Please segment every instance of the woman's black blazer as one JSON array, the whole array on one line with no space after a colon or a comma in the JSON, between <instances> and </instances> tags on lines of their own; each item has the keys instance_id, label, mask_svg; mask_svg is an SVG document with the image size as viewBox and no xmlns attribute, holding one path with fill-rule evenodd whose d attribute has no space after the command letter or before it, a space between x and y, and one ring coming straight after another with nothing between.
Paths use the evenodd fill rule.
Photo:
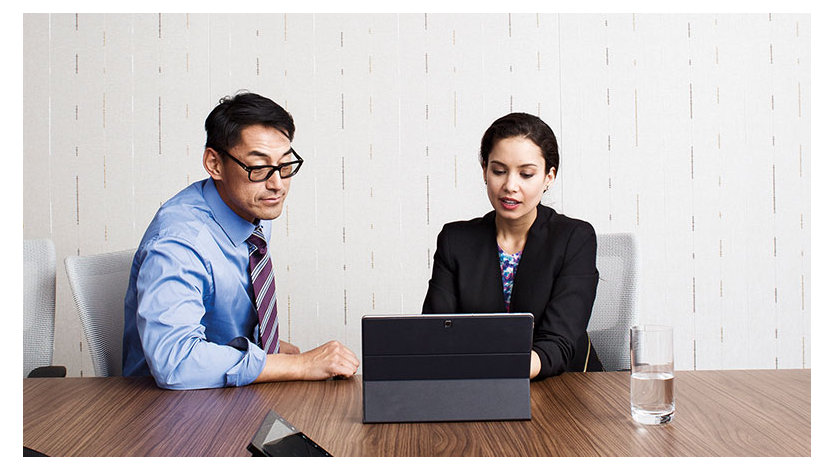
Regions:
<instances>
[{"instance_id":1,"label":"woman's black blazer","mask_svg":"<svg viewBox=\"0 0 834 470\"><path fill-rule=\"evenodd\" d=\"M596 266L596 234L589 223L556 213L552 208L538 204L536 220L530 229L515 275L510 308L510 312L529 312L535 316L533 347L541 359L540 379L568 371L603 370L586 332L596 292L599 275ZM495 215L493 211L480 218L446 224L438 236L432 275L423 307L423 313L493 313L506 311L496 237Z\"/></svg>"}]
</instances>

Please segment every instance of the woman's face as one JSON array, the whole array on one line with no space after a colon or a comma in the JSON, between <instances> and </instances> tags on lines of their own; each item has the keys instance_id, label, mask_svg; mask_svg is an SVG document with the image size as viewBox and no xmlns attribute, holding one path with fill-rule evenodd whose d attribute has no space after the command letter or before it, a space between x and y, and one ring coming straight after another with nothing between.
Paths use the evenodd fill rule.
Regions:
<instances>
[{"instance_id":1,"label":"woman's face","mask_svg":"<svg viewBox=\"0 0 834 470\"><path fill-rule=\"evenodd\" d=\"M552 183L555 178L555 169L551 168L549 172L545 172L545 160L540 148L532 141L524 137L516 136L497 141L488 157L487 165L483 168L489 201L496 212L497 217L510 221L534 220L536 215L536 207L540 202L544 192Z\"/></svg>"}]
</instances>

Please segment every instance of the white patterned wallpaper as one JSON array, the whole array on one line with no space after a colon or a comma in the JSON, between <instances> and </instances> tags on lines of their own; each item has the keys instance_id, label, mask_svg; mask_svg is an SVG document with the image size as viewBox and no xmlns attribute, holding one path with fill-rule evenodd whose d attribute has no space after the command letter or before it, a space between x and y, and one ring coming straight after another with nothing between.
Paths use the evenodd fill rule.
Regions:
<instances>
[{"instance_id":1,"label":"white patterned wallpaper","mask_svg":"<svg viewBox=\"0 0 834 470\"><path fill-rule=\"evenodd\" d=\"M244 88L271 97L293 113L298 129L294 146L305 159L282 215L273 228L272 254L277 273L282 337L308 349L335 337L360 354L360 317L366 313L419 312L430 272L436 234L445 222L479 216L489 210L477 157L479 138L493 120L511 111L530 111L550 123L560 140L562 160L556 187L544 199L555 210L590 221L598 232L636 232L641 248L640 320L668 323L676 328L676 364L678 369L810 368L810 15L342 14L209 15L205 14L28 14L23 16L23 236L53 238L59 253L55 363L67 365L70 375L92 375L92 368L63 267L63 257L134 248L159 205L189 183L206 177L201 165L204 118L221 97Z\"/></svg>"}]
</instances>

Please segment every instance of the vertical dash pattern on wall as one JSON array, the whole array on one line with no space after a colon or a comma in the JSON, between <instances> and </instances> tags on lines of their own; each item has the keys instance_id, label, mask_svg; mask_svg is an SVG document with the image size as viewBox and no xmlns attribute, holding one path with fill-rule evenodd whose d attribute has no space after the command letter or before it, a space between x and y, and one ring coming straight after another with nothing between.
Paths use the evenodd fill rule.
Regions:
<instances>
[{"instance_id":1,"label":"vertical dash pattern on wall","mask_svg":"<svg viewBox=\"0 0 834 470\"><path fill-rule=\"evenodd\" d=\"M639 147L639 143L638 120L638 91L636 87L634 90L634 144L635 148Z\"/></svg>"},{"instance_id":2,"label":"vertical dash pattern on wall","mask_svg":"<svg viewBox=\"0 0 834 470\"><path fill-rule=\"evenodd\" d=\"M453 108L452 106L453 115L452 124L453 128L457 128L457 124L458 104L458 96L457 91L456 89L453 93Z\"/></svg>"},{"instance_id":3,"label":"vertical dash pattern on wall","mask_svg":"<svg viewBox=\"0 0 834 470\"><path fill-rule=\"evenodd\" d=\"M801 313L800 318L803 325L809 324L807 319L811 313L806 311L806 287L805 276L807 272L807 264L805 261L805 241L809 239L805 235L804 212L806 206L804 204L800 211L800 232L802 235L802 242L800 245L800 301ZM802 72L800 57L797 57L795 64L798 78L797 85L798 104L797 109L799 128L808 127L804 123L804 118L802 112L802 104L801 81L803 78L808 79ZM807 187L805 175L803 173L803 164L802 159L804 138L800 140L798 155L799 165L799 178L801 187ZM806 364L806 336L804 333L801 338L801 359L803 368L809 367ZM796 20L795 37L800 40L800 23ZM806 334L811 333L803 328L802 329Z\"/></svg>"},{"instance_id":4,"label":"vertical dash pattern on wall","mask_svg":"<svg viewBox=\"0 0 834 470\"><path fill-rule=\"evenodd\" d=\"M771 227L775 234L777 225L776 167L777 153L776 142L776 121L777 117L775 103L776 83L775 85L776 65L774 58L773 35L775 26L772 14L768 18L769 24L769 42L768 47L770 79L769 85L769 120L771 135L770 170L771 210ZM772 351L774 356L775 368L778 369L778 356L780 349L778 334L778 328L780 320L778 300L778 271L780 262L776 256L776 241L774 236L772 272L773 294L771 313L774 325L774 334L772 338Z\"/></svg>"},{"instance_id":5,"label":"vertical dash pattern on wall","mask_svg":"<svg viewBox=\"0 0 834 470\"><path fill-rule=\"evenodd\" d=\"M75 211L76 225L79 226L80 224L80 202L79 177L77 174L75 177L75 200L76 204Z\"/></svg>"},{"instance_id":6,"label":"vertical dash pattern on wall","mask_svg":"<svg viewBox=\"0 0 834 470\"><path fill-rule=\"evenodd\" d=\"M608 183L607 187L608 203L608 217L609 227L611 227L613 220L613 206L614 194L611 175L612 173L614 156L612 152L612 115L613 113L610 100L610 93L612 78L612 73L609 60L609 49L610 45L609 38L609 23L608 18L604 18L604 34L605 56L606 92L606 101L607 105L606 112L606 118L607 134L606 138L607 154L607 165Z\"/></svg>"},{"instance_id":7,"label":"vertical dash pattern on wall","mask_svg":"<svg viewBox=\"0 0 834 470\"><path fill-rule=\"evenodd\" d=\"M719 333L719 349L718 362L720 366L724 366L725 348L724 334L725 330L725 309L726 301L724 295L724 239L727 235L725 231L725 222L722 217L723 208L723 194L722 179L724 171L724 165L721 147L722 120L717 118L716 133L716 146L715 151L717 163L717 207L716 222L718 242L718 259L717 266L718 288L718 300L717 304ZM715 84L715 111L716 116L722 116L720 96L721 80L717 78ZM721 77L720 56L720 44L716 43L713 48L714 52L713 70L715 70L717 77ZM718 39L720 34L718 16L713 18L713 32Z\"/></svg>"},{"instance_id":8,"label":"vertical dash pattern on wall","mask_svg":"<svg viewBox=\"0 0 834 470\"><path fill-rule=\"evenodd\" d=\"M691 328L693 364L693 369L697 369L697 351L696 347L697 337L697 327L698 323L697 316L696 289L696 236L695 217L696 205L695 156L694 148L695 142L696 123L694 110L693 81L694 72L693 67L693 30L691 21L687 21L687 67L689 118L689 149L690 177L689 186L691 198L690 213L691 218L690 245L692 256L689 265L692 278L691 292L692 298L692 314L690 320Z\"/></svg>"},{"instance_id":9,"label":"vertical dash pattern on wall","mask_svg":"<svg viewBox=\"0 0 834 470\"><path fill-rule=\"evenodd\" d=\"M274 231L276 255L285 241L296 249L281 270L288 338L305 345L343 335L355 345L357 320L366 309L388 313L419 309L413 293L425 289L437 233L444 222L477 217L487 206L474 162L483 125L507 110L537 113L558 131L564 165L558 174L559 194L550 193L543 203L593 224L598 233L634 231L640 243L642 313L652 322L664 311L680 336L676 353L681 368L810 367L810 167L810 60L807 15L714 15L432 14L333 14L221 15L151 13L131 15L53 14L36 29L24 29L24 42L48 39L49 66L23 75L49 85L27 102L44 108L49 136L49 168L33 162L42 140L24 136L24 181L35 173L50 181L49 191L24 188L24 236L31 236L49 226L61 256L108 251L136 245L156 207L185 185L204 177L190 146L201 146L202 120L220 96L244 89L263 91L294 114L310 158ZM89 375L80 364L87 351L74 337L56 344L56 357L68 357L70 370ZM80 330L64 296L58 323ZM125 213L109 210L124 198Z\"/></svg>"},{"instance_id":10,"label":"vertical dash pattern on wall","mask_svg":"<svg viewBox=\"0 0 834 470\"><path fill-rule=\"evenodd\" d=\"M692 341L692 358L693 370L697 370L697 348L696 341L694 338Z\"/></svg>"},{"instance_id":11,"label":"vertical dash pattern on wall","mask_svg":"<svg viewBox=\"0 0 834 470\"><path fill-rule=\"evenodd\" d=\"M689 151L690 157L690 178L691 180L695 180L695 159L694 146L690 144L690 153Z\"/></svg>"},{"instance_id":12,"label":"vertical dash pattern on wall","mask_svg":"<svg viewBox=\"0 0 834 470\"><path fill-rule=\"evenodd\" d=\"M776 213L776 167L775 162L772 166L771 178L772 194L772 209L774 216Z\"/></svg>"}]
</instances>

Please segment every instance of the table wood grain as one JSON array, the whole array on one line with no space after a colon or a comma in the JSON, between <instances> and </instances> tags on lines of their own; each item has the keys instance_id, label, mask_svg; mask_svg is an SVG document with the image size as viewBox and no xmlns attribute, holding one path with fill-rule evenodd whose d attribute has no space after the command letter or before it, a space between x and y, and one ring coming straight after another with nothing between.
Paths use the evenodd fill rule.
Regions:
<instances>
[{"instance_id":1,"label":"table wood grain","mask_svg":"<svg viewBox=\"0 0 834 470\"><path fill-rule=\"evenodd\" d=\"M738 370L730 371L677 371L675 388L677 411L672 423L660 426L642 426L631 419L629 405L629 377L627 372L571 373L531 383L532 420L528 421L362 424L362 385L360 376L345 380L262 384L213 390L171 391L158 389L151 378L53 378L23 379L23 445L51 456L247 456L246 447L267 411L273 409L335 456L810 456L811 429L810 370Z\"/></svg>"}]
</instances>

